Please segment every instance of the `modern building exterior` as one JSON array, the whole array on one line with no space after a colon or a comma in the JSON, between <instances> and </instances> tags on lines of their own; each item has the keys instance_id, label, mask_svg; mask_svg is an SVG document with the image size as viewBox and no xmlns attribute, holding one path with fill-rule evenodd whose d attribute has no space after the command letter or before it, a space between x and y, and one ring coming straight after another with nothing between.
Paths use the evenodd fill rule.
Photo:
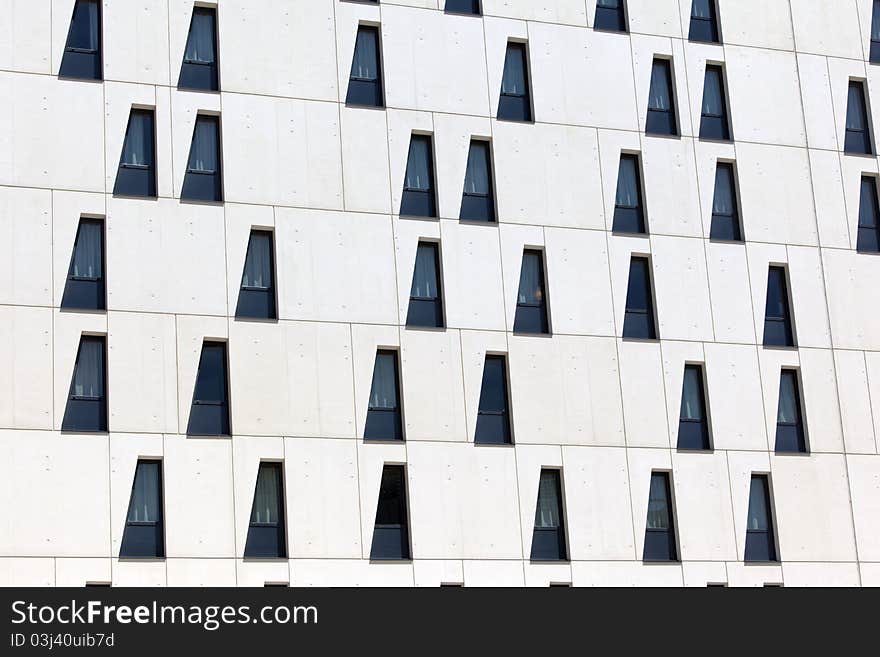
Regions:
<instances>
[{"instance_id":1,"label":"modern building exterior","mask_svg":"<svg viewBox=\"0 0 880 657\"><path fill-rule=\"evenodd\" d=\"M880 127L880 4L873 0L236 0L6 0L0 18L0 585L227 586L656 586L880 586L880 212L876 127Z\"/></svg>"}]
</instances>

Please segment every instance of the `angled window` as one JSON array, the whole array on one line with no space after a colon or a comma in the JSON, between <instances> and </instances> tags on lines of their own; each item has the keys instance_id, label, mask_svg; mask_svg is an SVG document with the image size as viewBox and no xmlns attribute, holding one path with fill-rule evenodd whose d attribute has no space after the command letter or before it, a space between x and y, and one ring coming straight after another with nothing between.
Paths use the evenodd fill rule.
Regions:
<instances>
[{"instance_id":1,"label":"angled window","mask_svg":"<svg viewBox=\"0 0 880 657\"><path fill-rule=\"evenodd\" d=\"M639 156L631 154L622 154L620 159L613 224L613 232L643 234L647 233L645 225L642 196Z\"/></svg>"},{"instance_id":2,"label":"angled window","mask_svg":"<svg viewBox=\"0 0 880 657\"><path fill-rule=\"evenodd\" d=\"M106 349L106 339L102 336L81 336L70 389L61 429L70 432L107 432L106 375L105 359Z\"/></svg>"},{"instance_id":3,"label":"angled window","mask_svg":"<svg viewBox=\"0 0 880 657\"><path fill-rule=\"evenodd\" d=\"M701 139L730 140L730 131L727 113L727 107L722 67L717 65L707 65L705 73L700 131L699 135Z\"/></svg>"},{"instance_id":4,"label":"angled window","mask_svg":"<svg viewBox=\"0 0 880 657\"><path fill-rule=\"evenodd\" d=\"M441 282L440 277L440 265L438 244L429 242L419 242L417 249L406 326L414 327L442 328L444 325Z\"/></svg>"},{"instance_id":5,"label":"angled window","mask_svg":"<svg viewBox=\"0 0 880 657\"><path fill-rule=\"evenodd\" d=\"M717 17L717 13L715 4L716 0L692 0L690 25L689 32L689 40L712 43L720 43Z\"/></svg>"},{"instance_id":6,"label":"angled window","mask_svg":"<svg viewBox=\"0 0 880 657\"><path fill-rule=\"evenodd\" d=\"M375 26L359 25L357 34L346 100L346 104L355 106L378 107L384 107L381 61L381 50L379 28Z\"/></svg>"},{"instance_id":7,"label":"angled window","mask_svg":"<svg viewBox=\"0 0 880 657\"><path fill-rule=\"evenodd\" d=\"M384 465L382 474L370 556L370 560L410 560L405 467L400 465Z\"/></svg>"},{"instance_id":8,"label":"angled window","mask_svg":"<svg viewBox=\"0 0 880 657\"><path fill-rule=\"evenodd\" d=\"M286 546L283 474L282 463L264 462L259 465L244 555L245 558L283 558L287 557Z\"/></svg>"},{"instance_id":9,"label":"angled window","mask_svg":"<svg viewBox=\"0 0 880 657\"><path fill-rule=\"evenodd\" d=\"M162 462L157 460L138 460L134 478L120 552L120 558L163 558L165 554L163 520Z\"/></svg>"},{"instance_id":10,"label":"angled window","mask_svg":"<svg viewBox=\"0 0 880 657\"><path fill-rule=\"evenodd\" d=\"M406 216L437 217L436 198L434 187L434 170L432 137L428 135L415 135L411 137L404 186L399 215Z\"/></svg>"},{"instance_id":11,"label":"angled window","mask_svg":"<svg viewBox=\"0 0 880 657\"><path fill-rule=\"evenodd\" d=\"M677 448L681 450L711 450L710 432L704 384L703 368L699 365L686 365L684 372Z\"/></svg>"},{"instance_id":12,"label":"angled window","mask_svg":"<svg viewBox=\"0 0 880 657\"><path fill-rule=\"evenodd\" d=\"M541 251L526 249L523 254L514 325L514 332L518 333L539 334L549 334L550 330L547 309L543 254Z\"/></svg>"},{"instance_id":13,"label":"angled window","mask_svg":"<svg viewBox=\"0 0 880 657\"><path fill-rule=\"evenodd\" d=\"M61 305L61 308L85 310L102 310L106 309L104 266L104 222L99 219L81 218L77 232Z\"/></svg>"},{"instance_id":14,"label":"angled window","mask_svg":"<svg viewBox=\"0 0 880 657\"><path fill-rule=\"evenodd\" d=\"M873 154L873 150L865 94L864 82L851 80L849 84L846 122L845 145L844 149L846 153L855 154Z\"/></svg>"},{"instance_id":15,"label":"angled window","mask_svg":"<svg viewBox=\"0 0 880 657\"><path fill-rule=\"evenodd\" d=\"M60 68L58 77L94 80L102 80L102 42L101 3L97 0L77 0L75 4Z\"/></svg>"},{"instance_id":16,"label":"angled window","mask_svg":"<svg viewBox=\"0 0 880 657\"><path fill-rule=\"evenodd\" d=\"M729 163L719 162L716 168L716 173L710 233L710 238L716 240L741 242L743 237L739 218L735 171L733 165Z\"/></svg>"},{"instance_id":17,"label":"angled window","mask_svg":"<svg viewBox=\"0 0 880 657\"><path fill-rule=\"evenodd\" d=\"M871 63L880 63L880 0L873 0L871 31L870 58Z\"/></svg>"},{"instance_id":18,"label":"angled window","mask_svg":"<svg viewBox=\"0 0 880 657\"><path fill-rule=\"evenodd\" d=\"M509 413L508 386L505 357L498 355L487 355L485 359L474 443L479 444L511 444L511 433Z\"/></svg>"},{"instance_id":19,"label":"angled window","mask_svg":"<svg viewBox=\"0 0 880 657\"><path fill-rule=\"evenodd\" d=\"M626 32L628 29L625 2L625 0L597 0L595 17L594 22L594 29L601 30L621 32Z\"/></svg>"},{"instance_id":20,"label":"angled window","mask_svg":"<svg viewBox=\"0 0 880 657\"><path fill-rule=\"evenodd\" d=\"M196 378L195 387L187 431L187 435L230 436L228 395L227 352L225 343L205 341L203 344Z\"/></svg>"},{"instance_id":21,"label":"angled window","mask_svg":"<svg viewBox=\"0 0 880 657\"><path fill-rule=\"evenodd\" d=\"M114 188L114 195L138 197L157 197L156 185L154 110L131 109L121 157Z\"/></svg>"},{"instance_id":22,"label":"angled window","mask_svg":"<svg viewBox=\"0 0 880 657\"><path fill-rule=\"evenodd\" d=\"M503 73L497 118L503 120L530 122L532 118L526 44L518 42L508 42Z\"/></svg>"},{"instance_id":23,"label":"angled window","mask_svg":"<svg viewBox=\"0 0 880 657\"><path fill-rule=\"evenodd\" d=\"M746 562L777 562L774 529L769 490L769 481L767 475L752 475L750 485L750 492L747 523L747 532L744 558Z\"/></svg>"},{"instance_id":24,"label":"angled window","mask_svg":"<svg viewBox=\"0 0 880 657\"><path fill-rule=\"evenodd\" d=\"M491 151L489 142L480 140L472 140L470 144L460 216L460 220L495 222L495 215L494 189L491 161Z\"/></svg>"},{"instance_id":25,"label":"angled window","mask_svg":"<svg viewBox=\"0 0 880 657\"><path fill-rule=\"evenodd\" d=\"M765 322L763 342L764 346L793 347L795 343L790 311L786 268L781 266L769 266L768 285L765 313Z\"/></svg>"},{"instance_id":26,"label":"angled window","mask_svg":"<svg viewBox=\"0 0 880 657\"><path fill-rule=\"evenodd\" d=\"M650 561L673 562L678 561L676 537L669 474L665 472L652 472L651 476L648 505L646 529L643 554L643 561Z\"/></svg>"},{"instance_id":27,"label":"angled window","mask_svg":"<svg viewBox=\"0 0 880 657\"><path fill-rule=\"evenodd\" d=\"M474 15L481 15L480 0L446 0L445 7L445 11L448 13L452 13Z\"/></svg>"},{"instance_id":28,"label":"angled window","mask_svg":"<svg viewBox=\"0 0 880 657\"><path fill-rule=\"evenodd\" d=\"M178 83L178 88L208 91L219 91L218 69L217 65L216 10L212 8L198 6L194 7L182 65Z\"/></svg>"},{"instance_id":29,"label":"angled window","mask_svg":"<svg viewBox=\"0 0 880 657\"><path fill-rule=\"evenodd\" d=\"M567 561L567 553L560 471L552 469L542 469L540 476L535 520L530 558L534 561Z\"/></svg>"},{"instance_id":30,"label":"angled window","mask_svg":"<svg viewBox=\"0 0 880 657\"><path fill-rule=\"evenodd\" d=\"M213 202L223 201L222 180L222 161L220 143L220 122L218 116L199 115L195 124L187 168L180 199Z\"/></svg>"},{"instance_id":31,"label":"angled window","mask_svg":"<svg viewBox=\"0 0 880 657\"><path fill-rule=\"evenodd\" d=\"M250 234L244 268L236 311L236 318L277 319L274 279L274 254L273 235L271 231L252 230Z\"/></svg>"},{"instance_id":32,"label":"angled window","mask_svg":"<svg viewBox=\"0 0 880 657\"><path fill-rule=\"evenodd\" d=\"M777 423L775 451L779 453L806 453L807 449L798 379L798 371L789 369L782 369L780 376L780 380Z\"/></svg>"},{"instance_id":33,"label":"angled window","mask_svg":"<svg viewBox=\"0 0 880 657\"><path fill-rule=\"evenodd\" d=\"M389 350L378 350L376 355L364 435L365 440L395 441L404 439L402 424L400 400L398 352Z\"/></svg>"},{"instance_id":34,"label":"angled window","mask_svg":"<svg viewBox=\"0 0 880 657\"><path fill-rule=\"evenodd\" d=\"M665 59L654 58L652 69L647 115L646 132L650 134L678 136L677 122L673 92L671 61Z\"/></svg>"},{"instance_id":35,"label":"angled window","mask_svg":"<svg viewBox=\"0 0 880 657\"><path fill-rule=\"evenodd\" d=\"M650 262L648 258L633 255L631 259L628 284L623 333L623 338L653 340L657 339L655 324Z\"/></svg>"},{"instance_id":36,"label":"angled window","mask_svg":"<svg viewBox=\"0 0 880 657\"><path fill-rule=\"evenodd\" d=\"M859 217L857 243L858 252L875 253L880 252L880 207L878 207L878 200L877 179L872 176L863 176L861 182Z\"/></svg>"}]
</instances>

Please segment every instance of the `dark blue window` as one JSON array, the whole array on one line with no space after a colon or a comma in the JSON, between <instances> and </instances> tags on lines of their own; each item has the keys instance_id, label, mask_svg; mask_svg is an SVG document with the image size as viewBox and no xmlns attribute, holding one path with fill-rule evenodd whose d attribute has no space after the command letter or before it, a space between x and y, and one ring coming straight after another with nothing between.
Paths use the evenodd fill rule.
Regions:
<instances>
[{"instance_id":1,"label":"dark blue window","mask_svg":"<svg viewBox=\"0 0 880 657\"><path fill-rule=\"evenodd\" d=\"M874 0L872 11L871 36L870 53L870 62L875 63L880 63L880 0Z\"/></svg>"},{"instance_id":2,"label":"dark blue window","mask_svg":"<svg viewBox=\"0 0 880 657\"><path fill-rule=\"evenodd\" d=\"M410 327L419 327L442 328L444 324L440 272L439 249L436 243L423 242L418 245L417 250L406 325Z\"/></svg>"},{"instance_id":3,"label":"dark blue window","mask_svg":"<svg viewBox=\"0 0 880 657\"><path fill-rule=\"evenodd\" d=\"M106 351L106 342L104 336L83 336L80 341L68 398L61 429L70 432L107 432L106 375L105 359Z\"/></svg>"},{"instance_id":4,"label":"dark blue window","mask_svg":"<svg viewBox=\"0 0 880 657\"><path fill-rule=\"evenodd\" d=\"M807 453L806 440L802 416L802 411L797 370L782 369L780 377L780 381L775 451L781 453Z\"/></svg>"},{"instance_id":5,"label":"dark blue window","mask_svg":"<svg viewBox=\"0 0 880 657\"><path fill-rule=\"evenodd\" d=\"M59 73L59 77L94 80L102 80L102 63L101 8L99 0L76 0Z\"/></svg>"},{"instance_id":6,"label":"dark blue window","mask_svg":"<svg viewBox=\"0 0 880 657\"><path fill-rule=\"evenodd\" d=\"M199 115L196 120L186 173L181 194L181 199L213 202L219 202L223 200L222 182L222 162L220 144L220 126L219 117L203 115Z\"/></svg>"},{"instance_id":7,"label":"dark blue window","mask_svg":"<svg viewBox=\"0 0 880 657\"><path fill-rule=\"evenodd\" d=\"M752 475L750 485L750 492L747 525L747 532L744 559L747 562L777 562L774 528L770 501L768 477L764 475Z\"/></svg>"},{"instance_id":8,"label":"dark blue window","mask_svg":"<svg viewBox=\"0 0 880 657\"><path fill-rule=\"evenodd\" d=\"M120 558L161 558L165 557L163 522L162 466L159 460L139 460L137 464L120 551Z\"/></svg>"},{"instance_id":9,"label":"dark blue window","mask_svg":"<svg viewBox=\"0 0 880 657\"><path fill-rule=\"evenodd\" d=\"M384 350L379 350L376 355L364 435L365 440L395 441L404 439L402 424L400 401L398 355L396 351Z\"/></svg>"},{"instance_id":10,"label":"dark blue window","mask_svg":"<svg viewBox=\"0 0 880 657\"><path fill-rule=\"evenodd\" d=\"M548 334L550 330L547 309L543 255L541 251L525 249L523 254L514 326L514 332L518 333L541 334Z\"/></svg>"},{"instance_id":11,"label":"dark blue window","mask_svg":"<svg viewBox=\"0 0 880 657\"><path fill-rule=\"evenodd\" d=\"M559 470L541 469L530 559L534 561L567 561L567 553L564 514L562 499L561 479Z\"/></svg>"},{"instance_id":12,"label":"dark blue window","mask_svg":"<svg viewBox=\"0 0 880 657\"><path fill-rule=\"evenodd\" d=\"M497 118L511 121L530 122L532 118L526 45L518 42L509 42L507 46Z\"/></svg>"},{"instance_id":13,"label":"dark blue window","mask_svg":"<svg viewBox=\"0 0 880 657\"><path fill-rule=\"evenodd\" d=\"M410 553L406 488L406 477L404 467L399 465L384 465L382 474L370 556L370 560L410 560Z\"/></svg>"},{"instance_id":14,"label":"dark blue window","mask_svg":"<svg viewBox=\"0 0 880 657\"><path fill-rule=\"evenodd\" d=\"M476 427L475 444L511 444L511 430L510 426L507 377L505 357L497 355L487 355L485 361Z\"/></svg>"},{"instance_id":15,"label":"dark blue window","mask_svg":"<svg viewBox=\"0 0 880 657\"><path fill-rule=\"evenodd\" d=\"M653 472L651 475L643 556L643 561L650 561L673 562L678 561L675 527L670 488L669 474L665 472Z\"/></svg>"},{"instance_id":16,"label":"dark blue window","mask_svg":"<svg viewBox=\"0 0 880 657\"><path fill-rule=\"evenodd\" d=\"M61 308L85 310L102 310L106 309L104 266L104 222L99 219L90 219L82 218L79 224L61 305Z\"/></svg>"},{"instance_id":17,"label":"dark blue window","mask_svg":"<svg viewBox=\"0 0 880 657\"><path fill-rule=\"evenodd\" d=\"M252 230L250 234L238 301L236 311L236 318L277 319L274 277L273 234L269 231Z\"/></svg>"},{"instance_id":18,"label":"dark blue window","mask_svg":"<svg viewBox=\"0 0 880 657\"><path fill-rule=\"evenodd\" d=\"M480 15L481 13L480 0L446 0L445 11L449 13Z\"/></svg>"},{"instance_id":19,"label":"dark blue window","mask_svg":"<svg viewBox=\"0 0 880 657\"><path fill-rule=\"evenodd\" d=\"M286 546L283 476L282 464L274 462L260 463L258 473L247 538L244 554L244 558L283 558L287 557Z\"/></svg>"},{"instance_id":20,"label":"dark blue window","mask_svg":"<svg viewBox=\"0 0 880 657\"><path fill-rule=\"evenodd\" d=\"M705 73L700 131L699 135L701 139L730 140L730 131L727 113L727 107L722 67L715 65L707 65Z\"/></svg>"},{"instance_id":21,"label":"dark blue window","mask_svg":"<svg viewBox=\"0 0 880 657\"><path fill-rule=\"evenodd\" d=\"M712 43L720 43L717 17L717 13L715 4L715 0L693 0L692 4L689 34L689 41L698 41Z\"/></svg>"},{"instance_id":22,"label":"dark blue window","mask_svg":"<svg viewBox=\"0 0 880 657\"><path fill-rule=\"evenodd\" d=\"M480 140L472 140L470 144L460 216L460 220L495 222L495 208L490 146L488 142Z\"/></svg>"},{"instance_id":23,"label":"dark blue window","mask_svg":"<svg viewBox=\"0 0 880 657\"><path fill-rule=\"evenodd\" d=\"M646 132L650 134L677 136L678 132L673 90L671 61L664 59L655 59L653 62L649 94Z\"/></svg>"},{"instance_id":24,"label":"dark blue window","mask_svg":"<svg viewBox=\"0 0 880 657\"><path fill-rule=\"evenodd\" d=\"M639 156L630 154L622 154L620 159L613 224L613 232L643 234L647 232L645 225L642 196Z\"/></svg>"},{"instance_id":25,"label":"dark blue window","mask_svg":"<svg viewBox=\"0 0 880 657\"><path fill-rule=\"evenodd\" d=\"M594 29L611 31L624 32L628 31L625 0L597 0L596 10L594 24Z\"/></svg>"},{"instance_id":26,"label":"dark blue window","mask_svg":"<svg viewBox=\"0 0 880 657\"><path fill-rule=\"evenodd\" d=\"M434 165L433 158L432 137L428 135L412 135L409 149L406 173L400 211L401 216L437 217L436 198L434 188Z\"/></svg>"},{"instance_id":27,"label":"dark blue window","mask_svg":"<svg viewBox=\"0 0 880 657\"><path fill-rule=\"evenodd\" d=\"M207 341L203 343L196 380L187 433L193 435L225 436L230 435L228 399L227 352L225 343L211 342Z\"/></svg>"},{"instance_id":28,"label":"dark blue window","mask_svg":"<svg viewBox=\"0 0 880 657\"><path fill-rule=\"evenodd\" d=\"M710 434L702 367L698 365L686 365L684 372L677 448L681 450L711 450Z\"/></svg>"},{"instance_id":29,"label":"dark blue window","mask_svg":"<svg viewBox=\"0 0 880 657\"><path fill-rule=\"evenodd\" d=\"M216 12L214 8L194 7L178 84L178 88L209 91L219 91L219 83L217 63Z\"/></svg>"},{"instance_id":30,"label":"dark blue window","mask_svg":"<svg viewBox=\"0 0 880 657\"><path fill-rule=\"evenodd\" d=\"M347 105L374 107L384 107L379 27L362 25L358 28L346 101Z\"/></svg>"},{"instance_id":31,"label":"dark blue window","mask_svg":"<svg viewBox=\"0 0 880 657\"><path fill-rule=\"evenodd\" d=\"M873 155L873 150L866 103L864 84L858 81L849 81L845 142L845 153Z\"/></svg>"},{"instance_id":32,"label":"dark blue window","mask_svg":"<svg viewBox=\"0 0 880 657\"><path fill-rule=\"evenodd\" d=\"M141 197L156 197L155 139L154 118L154 110L131 109L121 157L114 189L114 195Z\"/></svg>"},{"instance_id":33,"label":"dark blue window","mask_svg":"<svg viewBox=\"0 0 880 657\"><path fill-rule=\"evenodd\" d=\"M719 162L716 168L716 172L710 238L715 240L742 242L742 232L739 217L735 172L732 164Z\"/></svg>"},{"instance_id":34,"label":"dark blue window","mask_svg":"<svg viewBox=\"0 0 880 657\"><path fill-rule=\"evenodd\" d=\"M860 202L857 245L857 251L875 253L880 252L880 207L878 207L878 194L876 177L863 176L861 182Z\"/></svg>"},{"instance_id":35,"label":"dark blue window","mask_svg":"<svg viewBox=\"0 0 880 657\"><path fill-rule=\"evenodd\" d=\"M764 346L791 347L795 346L789 302L786 268L778 266L770 266L768 277L768 286L765 313L765 322L763 342Z\"/></svg>"},{"instance_id":36,"label":"dark blue window","mask_svg":"<svg viewBox=\"0 0 880 657\"><path fill-rule=\"evenodd\" d=\"M623 338L653 340L657 339L655 324L653 297L651 278L650 263L647 258L635 256L631 260L628 283L623 334Z\"/></svg>"}]
</instances>

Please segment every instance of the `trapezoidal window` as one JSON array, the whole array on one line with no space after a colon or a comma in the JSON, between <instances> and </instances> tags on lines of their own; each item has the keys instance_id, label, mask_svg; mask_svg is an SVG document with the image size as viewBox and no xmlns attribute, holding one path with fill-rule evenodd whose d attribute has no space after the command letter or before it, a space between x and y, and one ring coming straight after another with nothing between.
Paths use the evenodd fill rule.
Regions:
<instances>
[{"instance_id":1,"label":"trapezoidal window","mask_svg":"<svg viewBox=\"0 0 880 657\"><path fill-rule=\"evenodd\" d=\"M672 65L668 59L655 58L652 65L652 69L647 112L646 134L677 136L678 132L672 78Z\"/></svg>"},{"instance_id":2,"label":"trapezoidal window","mask_svg":"<svg viewBox=\"0 0 880 657\"><path fill-rule=\"evenodd\" d=\"M864 253L880 253L880 207L878 207L878 198L877 179L872 176L863 176L861 180L859 216L857 242L857 251Z\"/></svg>"},{"instance_id":3,"label":"trapezoidal window","mask_svg":"<svg viewBox=\"0 0 880 657\"><path fill-rule=\"evenodd\" d=\"M643 206L639 156L634 154L623 154L620 158L612 232L621 233L646 234L646 229Z\"/></svg>"},{"instance_id":4,"label":"trapezoidal window","mask_svg":"<svg viewBox=\"0 0 880 657\"><path fill-rule=\"evenodd\" d=\"M198 115L195 124L187 168L180 199L210 202L223 202L222 178L222 165L220 127L220 121L218 116Z\"/></svg>"},{"instance_id":5,"label":"trapezoidal window","mask_svg":"<svg viewBox=\"0 0 880 657\"><path fill-rule=\"evenodd\" d=\"M720 43L717 15L716 0L692 0L691 13L688 40L709 43Z\"/></svg>"},{"instance_id":6,"label":"trapezoidal window","mask_svg":"<svg viewBox=\"0 0 880 657\"><path fill-rule=\"evenodd\" d=\"M473 15L481 15L480 0L446 0L445 5L445 12L450 13Z\"/></svg>"},{"instance_id":7,"label":"trapezoidal window","mask_svg":"<svg viewBox=\"0 0 880 657\"><path fill-rule=\"evenodd\" d=\"M370 560L410 560L410 552L405 467L400 465L384 465L381 480L370 556Z\"/></svg>"},{"instance_id":8,"label":"trapezoidal window","mask_svg":"<svg viewBox=\"0 0 880 657\"><path fill-rule=\"evenodd\" d=\"M259 465L244 555L245 558L283 558L287 557L286 546L283 473L282 464L277 462L264 462Z\"/></svg>"},{"instance_id":9,"label":"trapezoidal window","mask_svg":"<svg viewBox=\"0 0 880 657\"><path fill-rule=\"evenodd\" d=\"M794 334L789 303L788 285L786 268L782 266L770 266L768 274L768 285L765 312L765 322L763 342L763 346L786 347L791 347L795 346Z\"/></svg>"},{"instance_id":10,"label":"trapezoidal window","mask_svg":"<svg viewBox=\"0 0 880 657\"><path fill-rule=\"evenodd\" d=\"M274 277L274 250L272 231L252 230L250 234L236 311L236 318L265 319L277 319Z\"/></svg>"},{"instance_id":11,"label":"trapezoidal window","mask_svg":"<svg viewBox=\"0 0 880 657\"><path fill-rule=\"evenodd\" d=\"M90 310L106 310L106 288L104 272L104 223L102 219L81 218L79 223L61 305L65 309Z\"/></svg>"},{"instance_id":12,"label":"trapezoidal window","mask_svg":"<svg viewBox=\"0 0 880 657\"><path fill-rule=\"evenodd\" d=\"M686 365L684 372L677 449L682 450L711 450L709 419L707 409L703 370L701 365Z\"/></svg>"},{"instance_id":13,"label":"trapezoidal window","mask_svg":"<svg viewBox=\"0 0 880 657\"><path fill-rule=\"evenodd\" d=\"M527 45L519 42L508 42L503 72L497 119L524 122L532 122L532 115L529 83Z\"/></svg>"},{"instance_id":14,"label":"trapezoidal window","mask_svg":"<svg viewBox=\"0 0 880 657\"><path fill-rule=\"evenodd\" d=\"M851 154L860 154L873 155L872 138L866 103L865 86L863 82L851 80L849 84L846 121L845 142L844 152Z\"/></svg>"},{"instance_id":15,"label":"trapezoidal window","mask_svg":"<svg viewBox=\"0 0 880 657\"><path fill-rule=\"evenodd\" d=\"M74 7L58 77L92 80L102 80L102 34L101 3L97 0L77 0Z\"/></svg>"},{"instance_id":16,"label":"trapezoidal window","mask_svg":"<svg viewBox=\"0 0 880 657\"><path fill-rule=\"evenodd\" d=\"M359 25L357 34L346 100L346 105L370 107L384 107L381 60L381 46L379 28L375 26Z\"/></svg>"},{"instance_id":17,"label":"trapezoidal window","mask_svg":"<svg viewBox=\"0 0 880 657\"><path fill-rule=\"evenodd\" d=\"M461 220L495 222L495 213L494 188L491 161L491 150L489 142L481 140L472 140L470 144L460 216Z\"/></svg>"},{"instance_id":18,"label":"trapezoidal window","mask_svg":"<svg viewBox=\"0 0 880 657\"><path fill-rule=\"evenodd\" d=\"M743 238L739 215L735 169L731 163L719 162L716 167L716 171L710 234L710 239L715 240L741 242Z\"/></svg>"},{"instance_id":19,"label":"trapezoidal window","mask_svg":"<svg viewBox=\"0 0 880 657\"><path fill-rule=\"evenodd\" d=\"M432 136L413 134L411 138L400 210L400 216L437 217L436 198L434 186L434 170Z\"/></svg>"},{"instance_id":20,"label":"trapezoidal window","mask_svg":"<svg viewBox=\"0 0 880 657\"><path fill-rule=\"evenodd\" d=\"M547 307L543 252L538 250L525 249L523 253L514 325L514 333L537 334L550 334L550 328Z\"/></svg>"},{"instance_id":21,"label":"trapezoidal window","mask_svg":"<svg viewBox=\"0 0 880 657\"><path fill-rule=\"evenodd\" d=\"M187 431L187 435L222 436L230 436L228 392L227 353L226 343L205 341L202 347Z\"/></svg>"},{"instance_id":22,"label":"trapezoidal window","mask_svg":"<svg viewBox=\"0 0 880 657\"><path fill-rule=\"evenodd\" d=\"M440 262L439 245L432 242L419 242L417 249L406 324L409 327L442 328L444 324L440 270Z\"/></svg>"},{"instance_id":23,"label":"trapezoidal window","mask_svg":"<svg viewBox=\"0 0 880 657\"><path fill-rule=\"evenodd\" d=\"M628 283L623 332L623 338L651 340L658 339L655 324L653 293L651 281L651 266L648 258L634 255L631 260Z\"/></svg>"},{"instance_id":24,"label":"trapezoidal window","mask_svg":"<svg viewBox=\"0 0 880 657\"><path fill-rule=\"evenodd\" d=\"M597 0L594 22L594 29L599 30L621 32L627 32L628 30L625 0Z\"/></svg>"},{"instance_id":25,"label":"trapezoidal window","mask_svg":"<svg viewBox=\"0 0 880 657\"><path fill-rule=\"evenodd\" d=\"M542 469L540 476L532 543L530 559L534 561L568 561L565 530L564 508L562 498L561 474L559 470L551 469Z\"/></svg>"},{"instance_id":26,"label":"trapezoidal window","mask_svg":"<svg viewBox=\"0 0 880 657\"><path fill-rule=\"evenodd\" d=\"M873 0L872 14L871 31L870 51L869 60L872 63L880 63L880 0Z\"/></svg>"},{"instance_id":27,"label":"trapezoidal window","mask_svg":"<svg viewBox=\"0 0 880 657\"><path fill-rule=\"evenodd\" d=\"M366 420L364 436L364 440L393 441L404 440L402 424L400 398L398 352L390 350L378 350L375 359L371 389Z\"/></svg>"},{"instance_id":28,"label":"trapezoidal window","mask_svg":"<svg viewBox=\"0 0 880 657\"><path fill-rule=\"evenodd\" d=\"M475 436L475 444L508 444L512 443L509 411L509 402L506 357L499 355L487 355L485 359Z\"/></svg>"},{"instance_id":29,"label":"trapezoidal window","mask_svg":"<svg viewBox=\"0 0 880 657\"><path fill-rule=\"evenodd\" d=\"M219 91L219 81L217 61L216 14L214 8L196 6L194 7L177 88L206 91Z\"/></svg>"},{"instance_id":30,"label":"trapezoidal window","mask_svg":"<svg viewBox=\"0 0 880 657\"><path fill-rule=\"evenodd\" d=\"M775 452L780 453L807 453L806 437L803 420L802 405L800 394L799 376L797 370L783 369L780 376Z\"/></svg>"},{"instance_id":31,"label":"trapezoidal window","mask_svg":"<svg viewBox=\"0 0 880 657\"><path fill-rule=\"evenodd\" d=\"M155 118L154 111L150 109L131 109L113 193L119 196L142 197L155 198L157 194L156 187L155 148Z\"/></svg>"},{"instance_id":32,"label":"trapezoidal window","mask_svg":"<svg viewBox=\"0 0 880 657\"><path fill-rule=\"evenodd\" d=\"M63 419L61 430L69 432L107 432L106 376L106 338L102 336L82 336L79 345L71 385Z\"/></svg>"},{"instance_id":33,"label":"trapezoidal window","mask_svg":"<svg viewBox=\"0 0 880 657\"><path fill-rule=\"evenodd\" d=\"M669 473L665 472L655 472L651 474L643 557L643 561L678 562L676 536Z\"/></svg>"},{"instance_id":34,"label":"trapezoidal window","mask_svg":"<svg viewBox=\"0 0 880 657\"><path fill-rule=\"evenodd\" d=\"M165 554L163 522L162 461L144 459L137 462L120 552L120 558L163 558Z\"/></svg>"},{"instance_id":35,"label":"trapezoidal window","mask_svg":"<svg viewBox=\"0 0 880 657\"><path fill-rule=\"evenodd\" d=\"M727 112L727 102L725 90L723 68L717 65L707 65L705 73L699 138L726 141L730 140L730 130Z\"/></svg>"},{"instance_id":36,"label":"trapezoidal window","mask_svg":"<svg viewBox=\"0 0 880 657\"><path fill-rule=\"evenodd\" d=\"M772 510L770 498L769 477L765 475L752 475L750 483L750 491L747 524L747 532L744 558L745 562L776 562L777 558Z\"/></svg>"}]
</instances>

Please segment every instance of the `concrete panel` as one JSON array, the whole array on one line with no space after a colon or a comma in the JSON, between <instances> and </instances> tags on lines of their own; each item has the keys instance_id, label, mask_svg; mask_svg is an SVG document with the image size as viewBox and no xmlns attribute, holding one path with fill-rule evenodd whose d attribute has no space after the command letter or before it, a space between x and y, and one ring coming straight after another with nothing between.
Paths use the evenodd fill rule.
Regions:
<instances>
[{"instance_id":1,"label":"concrete panel","mask_svg":"<svg viewBox=\"0 0 880 657\"><path fill-rule=\"evenodd\" d=\"M52 193L45 190L0 187L0 263L0 304L44 305L51 305L52 277Z\"/></svg>"},{"instance_id":2,"label":"concrete panel","mask_svg":"<svg viewBox=\"0 0 880 657\"><path fill-rule=\"evenodd\" d=\"M850 485L850 493L859 559L865 561L880 561L880 456L864 456L848 455L847 460L848 474Z\"/></svg>"},{"instance_id":3,"label":"concrete panel","mask_svg":"<svg viewBox=\"0 0 880 657\"><path fill-rule=\"evenodd\" d=\"M0 427L27 429L51 429L53 425L53 354L53 318L51 309L1 306L0 311L0 360L3 364L0 374Z\"/></svg>"}]
</instances>

